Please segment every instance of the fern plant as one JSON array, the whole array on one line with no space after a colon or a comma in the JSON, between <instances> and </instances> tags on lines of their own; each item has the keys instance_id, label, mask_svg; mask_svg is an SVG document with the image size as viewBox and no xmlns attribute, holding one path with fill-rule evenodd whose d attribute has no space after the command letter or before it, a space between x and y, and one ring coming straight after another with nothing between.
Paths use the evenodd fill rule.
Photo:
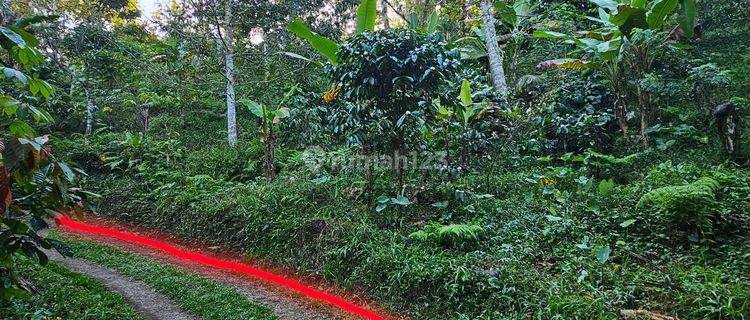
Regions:
<instances>
[{"instance_id":1,"label":"fern plant","mask_svg":"<svg viewBox=\"0 0 750 320\"><path fill-rule=\"evenodd\" d=\"M637 209L642 212L647 211L654 213L652 219L658 222L665 222L670 226L686 226L689 228L697 228L698 231L705 233L710 232L713 225L713 219L716 212L715 207L716 192L719 187L719 182L712 178L704 177L690 184L678 186L671 186L655 189L643 195L637 204Z\"/></svg>"},{"instance_id":2,"label":"fern plant","mask_svg":"<svg viewBox=\"0 0 750 320\"><path fill-rule=\"evenodd\" d=\"M411 233L409 238L419 241L437 244L448 247L457 247L464 248L476 245L485 235L485 230L480 226L475 225L459 224L442 225L434 224L429 224L422 230Z\"/></svg>"}]
</instances>

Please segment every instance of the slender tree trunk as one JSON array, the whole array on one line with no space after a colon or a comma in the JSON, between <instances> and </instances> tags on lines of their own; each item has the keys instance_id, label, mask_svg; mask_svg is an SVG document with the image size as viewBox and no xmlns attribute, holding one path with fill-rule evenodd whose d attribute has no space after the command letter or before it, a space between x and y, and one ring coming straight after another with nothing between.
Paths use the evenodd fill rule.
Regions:
<instances>
[{"instance_id":1,"label":"slender tree trunk","mask_svg":"<svg viewBox=\"0 0 750 320\"><path fill-rule=\"evenodd\" d=\"M481 0L481 7L483 26L487 48L490 69L495 90L503 96L503 100L507 98L508 90L505 73L503 67L504 54L499 47L495 27L494 10L492 0Z\"/></svg>"},{"instance_id":2,"label":"slender tree trunk","mask_svg":"<svg viewBox=\"0 0 750 320\"><path fill-rule=\"evenodd\" d=\"M10 22L13 14L12 10L10 8L10 4L11 0L3 0L1 5L0 3L0 15L2 19L0 19L0 23L1 22L5 24Z\"/></svg>"},{"instance_id":3,"label":"slender tree trunk","mask_svg":"<svg viewBox=\"0 0 750 320\"><path fill-rule=\"evenodd\" d=\"M93 116L95 108L95 105L89 89L87 83L83 83L82 85L84 92L86 100L86 126L85 133L88 134L92 133L93 129Z\"/></svg>"},{"instance_id":4,"label":"slender tree trunk","mask_svg":"<svg viewBox=\"0 0 750 320\"><path fill-rule=\"evenodd\" d=\"M265 140L263 143L265 157L264 158L264 164L266 176L268 179L272 180L275 178L276 170L274 163L275 157L275 134L272 127L270 125L267 129L267 135Z\"/></svg>"},{"instance_id":5,"label":"slender tree trunk","mask_svg":"<svg viewBox=\"0 0 750 320\"><path fill-rule=\"evenodd\" d=\"M388 5L386 1L385 0L381 0L380 2L381 10L381 19L382 17L384 29L389 29L390 27L388 15Z\"/></svg>"},{"instance_id":6,"label":"slender tree trunk","mask_svg":"<svg viewBox=\"0 0 750 320\"><path fill-rule=\"evenodd\" d=\"M228 142L230 146L235 146L237 142L236 111L235 94L234 52L233 41L233 28L231 24L232 20L232 1L230 1L226 4L225 11L225 33L223 42L225 60L226 76L227 81L226 94L227 118Z\"/></svg>"},{"instance_id":7,"label":"slender tree trunk","mask_svg":"<svg viewBox=\"0 0 750 320\"><path fill-rule=\"evenodd\" d=\"M643 89L640 85L636 85L637 87L637 93L639 101L641 108L641 136L644 146L648 148L648 142L649 140L646 131L650 126L650 120L652 108L651 103L650 94Z\"/></svg>"},{"instance_id":8,"label":"slender tree trunk","mask_svg":"<svg viewBox=\"0 0 750 320\"><path fill-rule=\"evenodd\" d=\"M606 63L606 68L611 86L612 91L615 96L613 104L615 117L616 117L619 126L624 138L628 138L629 126L627 116L627 84L623 82L622 76L624 73L621 64L616 61L612 62Z\"/></svg>"}]
</instances>

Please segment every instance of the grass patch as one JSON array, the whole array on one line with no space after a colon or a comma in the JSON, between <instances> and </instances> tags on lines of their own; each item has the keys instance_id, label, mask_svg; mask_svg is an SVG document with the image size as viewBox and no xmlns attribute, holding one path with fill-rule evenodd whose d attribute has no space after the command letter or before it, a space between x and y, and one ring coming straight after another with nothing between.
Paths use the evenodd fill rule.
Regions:
<instances>
[{"instance_id":1,"label":"grass patch","mask_svg":"<svg viewBox=\"0 0 750 320\"><path fill-rule=\"evenodd\" d=\"M116 270L136 280L143 281L170 298L185 310L204 319L219 319L224 320L239 319L249 319L258 320L277 319L271 310L245 298L242 294L230 287L189 272L183 271L171 266L158 263L148 258L132 254L124 250L90 241L82 240L57 234L54 236L62 238L69 244L76 256Z\"/></svg>"},{"instance_id":2,"label":"grass patch","mask_svg":"<svg viewBox=\"0 0 750 320\"><path fill-rule=\"evenodd\" d=\"M130 305L118 294L110 291L101 283L78 273L73 272L53 262L44 267L25 259L19 259L18 272L25 279L32 281L37 290L29 299L16 299L4 305L0 305L0 319L61 319L116 320L120 319L135 320L142 319Z\"/></svg>"}]
</instances>

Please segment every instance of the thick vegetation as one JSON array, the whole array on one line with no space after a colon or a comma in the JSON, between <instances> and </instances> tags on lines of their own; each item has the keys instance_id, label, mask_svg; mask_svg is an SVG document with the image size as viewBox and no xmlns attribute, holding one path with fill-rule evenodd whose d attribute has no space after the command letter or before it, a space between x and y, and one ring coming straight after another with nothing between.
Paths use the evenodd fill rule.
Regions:
<instances>
[{"instance_id":1,"label":"thick vegetation","mask_svg":"<svg viewBox=\"0 0 750 320\"><path fill-rule=\"evenodd\" d=\"M52 7L40 11L64 15L33 28L54 62L33 67L40 77L59 90L42 103L58 120L37 128L52 135L56 153L85 170L81 184L102 197L87 203L97 214L240 250L253 257L297 269L370 296L382 304L419 319L611 319L645 312L688 319L750 319L750 182L748 136L750 26L747 0L715 2L686 0L602 1L384 1L333 1L276 1L272 11L267 3L180 0L158 13L158 21L143 25L128 6ZM142 277L120 254L78 243L77 248L97 261ZM29 7L15 2L15 14L33 12ZM159 277L142 276L158 285Z\"/></svg>"},{"instance_id":2,"label":"thick vegetation","mask_svg":"<svg viewBox=\"0 0 750 320\"><path fill-rule=\"evenodd\" d=\"M103 284L76 273L69 271L57 264L51 263L44 267L41 267L29 259L19 259L17 273L30 282L26 284L32 288L33 296L29 299L20 300L18 299L7 305L0 306L0 316L5 319L71 319L124 320L128 319L137 320L142 319L131 306L126 303L122 296L110 292Z\"/></svg>"}]
</instances>

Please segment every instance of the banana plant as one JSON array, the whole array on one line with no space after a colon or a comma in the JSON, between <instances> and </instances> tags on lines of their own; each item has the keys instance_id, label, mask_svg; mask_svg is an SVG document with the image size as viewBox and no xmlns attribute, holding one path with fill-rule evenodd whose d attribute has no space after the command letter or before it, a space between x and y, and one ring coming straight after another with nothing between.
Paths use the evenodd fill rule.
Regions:
<instances>
[{"instance_id":1,"label":"banana plant","mask_svg":"<svg viewBox=\"0 0 750 320\"><path fill-rule=\"evenodd\" d=\"M598 17L587 17L587 19L599 23L600 27L592 30L580 31L574 35L542 30L535 30L533 35L538 38L552 39L575 45L577 49L575 53L580 53L587 58L578 59L572 58L555 59L541 62L538 67L542 69L573 69L596 68L604 69L609 79L610 86L615 94L614 109L622 134L627 138L629 128L626 101L630 94L628 90L626 61L624 57L628 47L635 48L633 38L636 29L657 32L664 30L670 20L676 13L679 17L679 25L687 37L692 37L695 29L696 11L696 0L590 0L598 6ZM647 114L650 106L641 104L642 114ZM641 139L647 144L646 133L641 130ZM647 121L647 115L642 120L641 128ZM649 65L642 61L634 61L640 65ZM638 95L648 94L642 90L638 90ZM629 69L637 69L638 65L634 65ZM647 60L651 57L643 57L642 60ZM648 101L648 99L642 99L639 95L639 100Z\"/></svg>"},{"instance_id":2,"label":"banana plant","mask_svg":"<svg viewBox=\"0 0 750 320\"><path fill-rule=\"evenodd\" d=\"M433 99L434 116L437 121L445 124L445 129L446 135L449 131L448 127L455 121L460 123L463 132L462 136L464 140L463 145L461 159L462 165L465 166L467 161L468 153L471 143L469 136L472 129L473 122L481 118L488 110L486 101L478 102L473 101L469 80L463 79L462 82L459 97L459 103L455 104L455 108L451 108L442 104L440 99ZM445 153L447 158L449 149L448 143L449 139L446 139Z\"/></svg>"},{"instance_id":3,"label":"banana plant","mask_svg":"<svg viewBox=\"0 0 750 320\"><path fill-rule=\"evenodd\" d=\"M278 105L273 109L265 104L245 99L239 101L248 108L251 113L260 119L259 134L259 140L263 146L264 154L264 168L266 177L270 179L274 179L276 170L274 165L275 153L275 135L274 128L282 123L282 120L291 116L289 108L283 106L290 99L293 94L299 91L298 85L294 85L282 98Z\"/></svg>"},{"instance_id":4,"label":"banana plant","mask_svg":"<svg viewBox=\"0 0 750 320\"><path fill-rule=\"evenodd\" d=\"M465 128L469 127L471 121L481 118L488 110L486 103L484 102L475 103L473 100L469 80L463 79L459 96L461 103L456 110L456 115L462 123Z\"/></svg>"},{"instance_id":5,"label":"banana plant","mask_svg":"<svg viewBox=\"0 0 750 320\"><path fill-rule=\"evenodd\" d=\"M326 58L331 64L336 65L338 61L337 51L341 47L338 43L311 30L300 18L297 18L287 26L287 29L306 41L317 51ZM376 8L377 0L362 0L356 12L355 34L359 34L365 32L371 32L375 30L375 21L377 16L377 12ZM317 65L321 66L324 64L295 53L287 52L281 52L284 54L296 58L315 63Z\"/></svg>"}]
</instances>

